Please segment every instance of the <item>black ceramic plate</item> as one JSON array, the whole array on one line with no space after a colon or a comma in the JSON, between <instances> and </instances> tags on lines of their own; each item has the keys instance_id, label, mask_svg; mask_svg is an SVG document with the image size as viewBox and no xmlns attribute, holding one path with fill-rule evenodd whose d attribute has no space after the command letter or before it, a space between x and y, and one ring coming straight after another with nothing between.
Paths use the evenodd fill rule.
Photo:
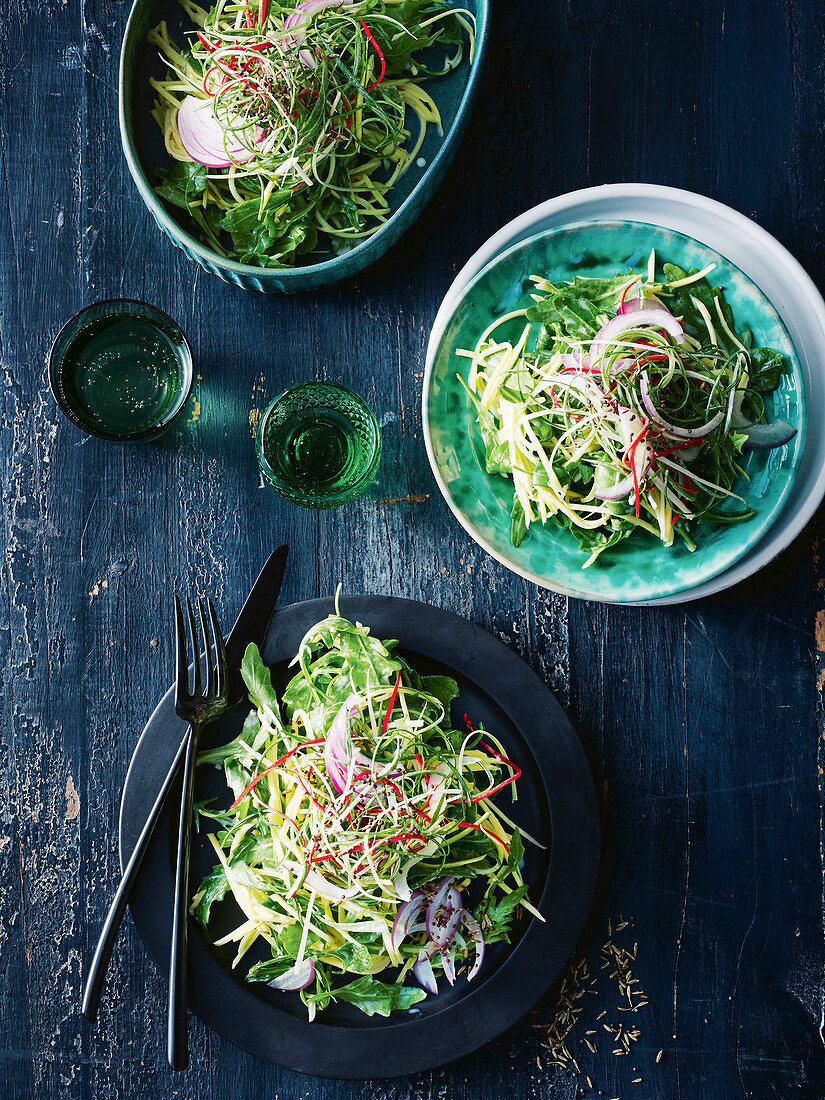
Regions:
<instances>
[{"instance_id":1,"label":"black ceramic plate","mask_svg":"<svg viewBox=\"0 0 825 1100\"><path fill-rule=\"evenodd\" d=\"M192 985L191 1008L214 1031L258 1056L297 1071L329 1077L360 1079L390 1077L428 1070L471 1052L515 1024L545 993L563 967L584 926L593 897L599 858L598 808L592 777L578 736L549 689L520 658L482 628L432 606L389 597L357 596L341 600L341 614L368 626L375 636L400 639L400 650L423 672L443 670L457 679L461 693L453 706L456 725L464 712L498 735L509 756L523 767L516 804L501 807L546 847L526 846L524 878L533 885L530 896L547 920L523 919L510 944L490 948L481 971L470 985L463 979L405 1013L368 1018L350 1006L332 1006L310 1024L298 996L244 982L243 963L234 974L229 967L231 956L211 947L200 931L191 938ZM120 857L125 864L183 733L169 691L153 713L136 747L124 788L120 824ZM132 902L133 919L148 951L164 974L168 969L174 872L172 814L164 815ZM296 604L274 614L262 655L282 685L288 677L286 666L307 629L332 611L331 599ZM248 709L244 702L208 730L210 742L221 743L234 736ZM196 798L229 795L219 771L201 767ZM211 847L202 835L194 845L192 879L196 884L215 861ZM225 902L227 928L233 916Z\"/></svg>"}]
</instances>

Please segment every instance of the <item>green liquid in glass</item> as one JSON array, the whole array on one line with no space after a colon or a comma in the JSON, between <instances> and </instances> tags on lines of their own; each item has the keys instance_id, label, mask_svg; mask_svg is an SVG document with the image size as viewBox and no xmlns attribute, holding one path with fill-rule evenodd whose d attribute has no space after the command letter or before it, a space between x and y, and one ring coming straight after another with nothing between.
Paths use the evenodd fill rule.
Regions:
<instances>
[{"instance_id":1,"label":"green liquid in glass","mask_svg":"<svg viewBox=\"0 0 825 1100\"><path fill-rule=\"evenodd\" d=\"M61 381L65 397L79 419L91 427L125 437L143 434L163 422L178 399L184 382L186 353L184 347L156 323L139 315L121 314L92 320L76 334L66 350L61 366Z\"/></svg>"},{"instance_id":2,"label":"green liquid in glass","mask_svg":"<svg viewBox=\"0 0 825 1100\"><path fill-rule=\"evenodd\" d=\"M274 402L264 414L258 438L258 452L261 469L269 483L287 498L306 507L321 508L333 507L352 499L364 490L375 475L380 457L380 437L374 416L360 398L344 387L324 382L311 382L289 390Z\"/></svg>"},{"instance_id":3,"label":"green liquid in glass","mask_svg":"<svg viewBox=\"0 0 825 1100\"><path fill-rule=\"evenodd\" d=\"M334 492L348 481L348 471L359 461L360 441L351 424L342 417L338 419L328 412L324 415L300 415L294 421L283 424L270 423L264 436L263 445L265 457L274 471L297 486L309 490Z\"/></svg>"}]
</instances>

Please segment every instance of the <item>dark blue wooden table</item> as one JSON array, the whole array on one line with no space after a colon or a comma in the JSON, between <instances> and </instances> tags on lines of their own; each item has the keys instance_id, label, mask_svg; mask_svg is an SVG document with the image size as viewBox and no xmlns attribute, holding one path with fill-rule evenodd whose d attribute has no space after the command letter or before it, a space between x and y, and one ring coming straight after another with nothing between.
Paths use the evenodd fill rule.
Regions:
<instances>
[{"instance_id":1,"label":"dark blue wooden table","mask_svg":"<svg viewBox=\"0 0 825 1100\"><path fill-rule=\"evenodd\" d=\"M0 751L0 1096L13 1100L72 1098L299 1100L492 1100L499 1097L562 1100L587 1094L653 1100L747 1097L818 1098L825 1094L822 797L825 660L825 570L817 543L821 520L762 575L717 598L670 609L620 609L566 601L513 577L468 541L439 497L425 459L419 403L427 328L458 266L504 221L548 196L590 184L638 179L692 188L728 203L766 225L825 285L825 18L816 0L514 0L497 3L490 61L467 139L435 202L405 240L357 282L308 297L268 300L230 287L192 267L151 224L124 167L116 125L117 60L128 5L107 0L5 0L0 28L0 247L2 251L2 493L5 546L0 622L4 696ZM629 1056L614 1056L607 1032L599 1031L594 1054L580 1040L595 1022L570 1033L581 1076L549 1064L539 1028L554 1015L555 993L522 1028L466 1062L416 1079L366 1085L315 1081L263 1064L193 1024L192 1067L176 1078L165 1063L165 988L130 926L121 935L99 1025L83 1027L78 1010L84 967L117 876L117 818L121 786L138 732L170 677L169 605L173 583L211 593L229 620L267 552L282 540L294 548L285 602L346 590L389 593L433 602L479 621L510 643L554 687L590 747L605 803L606 864L597 913L582 945L591 971L620 913L635 922L620 934L639 946L634 971L649 1002L633 1019L642 1033ZM67 316L96 299L119 295L143 298L170 311L188 332L197 358L197 382L183 423L158 444L122 448L83 437L60 416L48 392L45 362L51 339ZM385 454L379 480L361 501L326 515L300 511L259 486L251 437L262 406L288 382L314 375L341 379L369 397L383 424ZM615 987L603 974L584 1015L618 1020Z\"/></svg>"}]
</instances>

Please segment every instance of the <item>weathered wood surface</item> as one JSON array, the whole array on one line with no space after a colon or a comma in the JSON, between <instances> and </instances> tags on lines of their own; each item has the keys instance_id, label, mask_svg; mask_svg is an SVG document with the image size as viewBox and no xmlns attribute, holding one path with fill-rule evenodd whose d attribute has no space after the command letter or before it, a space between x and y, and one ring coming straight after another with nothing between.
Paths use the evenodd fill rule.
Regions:
<instances>
[{"instance_id":1,"label":"weathered wood surface","mask_svg":"<svg viewBox=\"0 0 825 1100\"><path fill-rule=\"evenodd\" d=\"M169 678L168 602L173 581L213 593L228 620L268 550L282 540L294 548L284 601L324 595L337 585L428 600L479 620L512 644L555 687L591 748L606 790L607 859L599 912L585 942L594 967L610 915L634 916L639 955L636 971L651 1002L637 1017L644 1034L631 1058L612 1057L606 1032L580 1065L607 1098L822 1097L825 1089L821 811L825 662L825 572L813 528L762 575L721 597L670 610L612 609L557 599L512 576L472 545L441 503L426 464L418 406L427 328L457 266L505 220L547 196L589 184L638 178L697 189L754 216L793 250L822 286L825 281L823 160L825 20L815 0L658 0L519 0L498 4L489 66L469 135L435 202L408 238L356 284L289 301L248 295L196 270L155 230L129 178L119 148L116 120L117 56L128 5L104 0L6 0L0 22L2 323L2 493L5 546L0 622L5 703L0 730L0 1094L5 1098L168 1098L474 1100L507 1096L569 1100L586 1081L548 1067L529 1024L463 1064L415 1079L367 1086L305 1079L255 1061L194 1024L192 1069L172 1076L164 1059L164 986L129 927L119 941L99 1025L82 1027L78 1008L84 964L117 875L116 834L120 790L137 733ZM49 395L44 366L50 341L62 321L86 303L114 294L144 298L165 307L182 323L196 348L198 380L185 423L157 445L122 448L83 438L60 417ZM379 481L362 501L320 517L295 509L259 486L250 436L258 411L285 382L314 375L341 378L371 398L384 425L385 455ZM587 1013L612 1004L606 987Z\"/></svg>"}]
</instances>

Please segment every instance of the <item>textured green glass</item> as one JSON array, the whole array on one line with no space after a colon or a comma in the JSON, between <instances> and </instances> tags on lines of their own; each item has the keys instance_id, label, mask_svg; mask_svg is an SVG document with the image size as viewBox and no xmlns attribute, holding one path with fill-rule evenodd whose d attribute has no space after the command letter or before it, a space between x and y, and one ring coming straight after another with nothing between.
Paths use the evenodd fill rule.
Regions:
<instances>
[{"instance_id":1,"label":"textured green glass","mask_svg":"<svg viewBox=\"0 0 825 1100\"><path fill-rule=\"evenodd\" d=\"M362 399L344 386L320 381L312 381L289 389L271 403L262 416L256 438L256 450L261 471L269 484L290 501L305 507L320 509L336 507L353 499L363 492L376 475L381 456L381 443L379 429L374 415Z\"/></svg>"},{"instance_id":2,"label":"textured green glass","mask_svg":"<svg viewBox=\"0 0 825 1100\"><path fill-rule=\"evenodd\" d=\"M95 304L73 317L58 334L52 349L49 366L52 389L63 412L83 431L110 440L123 441L153 438L167 428L184 404L192 384L192 355L182 331L166 314L144 303L118 299Z\"/></svg>"}]
</instances>

